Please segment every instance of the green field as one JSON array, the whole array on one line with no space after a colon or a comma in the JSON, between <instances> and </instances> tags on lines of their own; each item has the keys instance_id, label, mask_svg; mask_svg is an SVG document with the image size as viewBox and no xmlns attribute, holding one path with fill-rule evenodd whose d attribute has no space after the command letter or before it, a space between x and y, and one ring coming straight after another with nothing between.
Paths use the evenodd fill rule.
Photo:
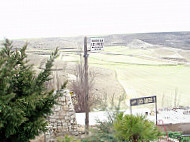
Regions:
<instances>
[{"instance_id":1,"label":"green field","mask_svg":"<svg viewBox=\"0 0 190 142\"><path fill-rule=\"evenodd\" d=\"M189 106L190 94L189 96L190 90L189 84L190 80L190 66L185 63L180 63L177 61L164 60L160 58L154 57L155 53L158 49L149 49L145 50L141 49L130 49L124 46L111 46L105 47L104 51L101 51L97 53L89 53L89 66L94 67L98 67L112 70L116 72L117 74L116 78L123 87L127 95L127 99L138 97L157 95L158 99L158 106L161 107L188 106ZM59 58L63 60L70 62L75 62L79 61L79 55L70 54L70 55L64 57L64 51L62 57ZM173 49L167 54L164 49L160 49L158 54L161 54L163 50L163 55L168 56L166 55L176 54L176 50L172 51Z\"/></svg>"},{"instance_id":2,"label":"green field","mask_svg":"<svg viewBox=\"0 0 190 142\"><path fill-rule=\"evenodd\" d=\"M129 99L131 98L156 95L158 98L158 106L161 107L190 106L189 99L190 101L190 89L189 85L190 79L190 40L189 42L190 32L179 32L175 33L152 33L138 34L112 35L104 36L105 45L104 50L96 53L92 52L88 52L89 56L89 68L96 73L94 92L100 97L104 97L106 93L110 99L113 94L119 96L125 93L126 95L125 106L129 105ZM83 37L79 37L59 38L51 38L14 40L15 47L19 48L23 46L27 40L29 41L29 45L27 49L28 58L38 72L44 68L44 63L56 47L59 47L60 56L56 60L53 69L53 81L52 83L56 89L57 82L65 80L68 76L73 76L76 71L76 63L79 63L81 58L83 61ZM88 46L89 46L90 38L88 38Z\"/></svg>"}]
</instances>

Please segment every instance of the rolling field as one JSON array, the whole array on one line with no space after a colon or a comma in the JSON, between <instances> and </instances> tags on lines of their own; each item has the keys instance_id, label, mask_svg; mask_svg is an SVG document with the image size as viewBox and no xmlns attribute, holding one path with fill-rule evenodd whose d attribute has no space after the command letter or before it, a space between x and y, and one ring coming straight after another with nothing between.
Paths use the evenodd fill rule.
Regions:
<instances>
[{"instance_id":1,"label":"rolling field","mask_svg":"<svg viewBox=\"0 0 190 142\"><path fill-rule=\"evenodd\" d=\"M105 50L98 53L89 53L89 66L91 67L108 69L116 72L116 79L121 85L125 91L127 95L126 106L129 106L129 99L132 98L148 96L156 95L158 98L158 107L166 107L185 106L189 106L190 94L190 89L189 85L190 79L190 67L188 62L183 62L176 60L167 60L159 57L165 57L173 55L174 57L177 53L176 49L171 48L167 48L167 53L165 48L156 49L152 48L144 50L145 49L131 49L127 47L123 46L120 47L116 46L109 47L105 47ZM70 62L70 61L75 62L79 60L76 55L69 54L71 55L69 56L61 58L65 61ZM106 81L106 84L112 83Z\"/></svg>"},{"instance_id":2,"label":"rolling field","mask_svg":"<svg viewBox=\"0 0 190 142\"><path fill-rule=\"evenodd\" d=\"M189 85L190 79L190 49L189 42L190 32L186 33L169 33L149 34L115 35L105 36L105 45L104 50L97 53L93 52L89 52L89 66L90 70L94 71L96 75L95 82L95 93L101 97L104 97L106 93L109 99L114 94L119 98L120 95L125 94L126 98L123 107L128 107L130 98L156 95L158 98L158 107L190 106L190 89ZM34 39L26 40L30 43L27 52L30 63L34 64L35 70L39 71L39 68L43 68L43 64L56 47L59 47L60 56L56 60L53 69L53 77L62 81L69 76L74 76L76 69L76 63L79 63L81 58L83 61L83 53L81 50L81 46L83 49L83 37L74 37L72 38L58 38ZM16 47L20 47L25 44L25 40L17 40L14 43ZM169 40L172 36L173 40ZM52 83L56 84L56 80ZM176 44L172 44L176 42Z\"/></svg>"}]
</instances>

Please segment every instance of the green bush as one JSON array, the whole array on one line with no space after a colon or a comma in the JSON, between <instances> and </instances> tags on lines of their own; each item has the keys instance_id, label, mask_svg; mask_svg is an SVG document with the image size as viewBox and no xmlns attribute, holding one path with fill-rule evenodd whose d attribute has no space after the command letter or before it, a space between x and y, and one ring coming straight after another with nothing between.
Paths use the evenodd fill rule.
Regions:
<instances>
[{"instance_id":1,"label":"green bush","mask_svg":"<svg viewBox=\"0 0 190 142\"><path fill-rule=\"evenodd\" d=\"M97 120L97 124L96 127L91 129L90 131L91 131L89 136L82 140L82 142L117 142L117 140L114 135L113 125L113 121L114 119L113 114L111 114L109 113L108 119L107 121L103 121Z\"/></svg>"},{"instance_id":2,"label":"green bush","mask_svg":"<svg viewBox=\"0 0 190 142\"><path fill-rule=\"evenodd\" d=\"M76 140L74 137L67 135L65 135L64 138L59 138L58 137L57 142L80 142L80 140Z\"/></svg>"},{"instance_id":3,"label":"green bush","mask_svg":"<svg viewBox=\"0 0 190 142\"><path fill-rule=\"evenodd\" d=\"M90 140L88 141L97 142L117 142L117 140L114 136L113 123L108 121L103 121L105 122L98 122L98 124L95 129L92 130L93 135L91 137L90 135Z\"/></svg>"},{"instance_id":4,"label":"green bush","mask_svg":"<svg viewBox=\"0 0 190 142\"><path fill-rule=\"evenodd\" d=\"M176 140L180 135L181 137L182 132L177 132L167 131L168 136L171 138L175 138Z\"/></svg>"},{"instance_id":5,"label":"green bush","mask_svg":"<svg viewBox=\"0 0 190 142\"><path fill-rule=\"evenodd\" d=\"M109 110L107 110L108 119L104 121L97 120L97 124L95 128L91 129L91 134L86 138L81 141L84 142L118 142L118 141L114 135L113 123L115 119L116 115L119 111L120 107L120 105L119 103L117 107L112 106Z\"/></svg>"},{"instance_id":6,"label":"green bush","mask_svg":"<svg viewBox=\"0 0 190 142\"><path fill-rule=\"evenodd\" d=\"M12 44L9 40L5 40L4 47L0 52L0 142L27 142L31 139L33 139L42 132L46 132L46 124L47 126L46 118L51 112L51 108L52 108L60 94L53 94L54 90L48 91L47 90L45 83L50 80L51 68L55 59L57 56L58 49L54 51L50 57L46 64L45 69L41 71L38 75L33 71L33 66L28 63L26 52L27 44L19 49L14 48Z\"/></svg>"},{"instance_id":7,"label":"green bush","mask_svg":"<svg viewBox=\"0 0 190 142\"><path fill-rule=\"evenodd\" d=\"M123 113L119 113L117 116L115 121L114 122L115 137L120 141L124 141L137 142L148 141L146 142L157 139L161 134L157 127L156 126L153 122L147 120L145 116L139 115L136 116L132 115L124 115Z\"/></svg>"},{"instance_id":8,"label":"green bush","mask_svg":"<svg viewBox=\"0 0 190 142\"><path fill-rule=\"evenodd\" d=\"M190 142L190 137L181 137L181 142Z\"/></svg>"}]
</instances>

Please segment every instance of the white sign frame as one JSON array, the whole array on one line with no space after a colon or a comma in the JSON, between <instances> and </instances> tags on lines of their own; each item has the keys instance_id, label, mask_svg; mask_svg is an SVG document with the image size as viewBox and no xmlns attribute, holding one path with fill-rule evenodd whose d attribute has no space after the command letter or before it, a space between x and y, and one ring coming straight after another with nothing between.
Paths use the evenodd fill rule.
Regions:
<instances>
[{"instance_id":1,"label":"white sign frame","mask_svg":"<svg viewBox=\"0 0 190 142\"><path fill-rule=\"evenodd\" d=\"M104 38L91 38L91 42L90 45L91 49L90 47L91 51L99 51L104 50Z\"/></svg>"}]
</instances>

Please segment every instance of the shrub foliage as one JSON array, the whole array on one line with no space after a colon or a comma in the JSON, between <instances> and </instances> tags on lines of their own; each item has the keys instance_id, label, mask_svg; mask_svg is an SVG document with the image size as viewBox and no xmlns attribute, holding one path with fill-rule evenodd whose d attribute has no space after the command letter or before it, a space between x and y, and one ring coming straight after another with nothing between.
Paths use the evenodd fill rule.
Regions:
<instances>
[{"instance_id":1,"label":"shrub foliage","mask_svg":"<svg viewBox=\"0 0 190 142\"><path fill-rule=\"evenodd\" d=\"M37 75L35 73L32 69L32 65L28 64L26 52L27 44L21 48L17 49L13 47L12 42L6 39L3 45L5 45L0 52L0 142L26 142L33 138L41 132L46 131L46 126L47 124L46 120L46 116L51 113L52 106L56 103L56 99L60 94L54 94L53 90L48 92L44 82L50 80L51 68L53 66L53 62L57 56L58 51L57 48L53 54L51 55L49 60L47 61L45 69Z\"/></svg>"},{"instance_id":2,"label":"shrub foliage","mask_svg":"<svg viewBox=\"0 0 190 142\"><path fill-rule=\"evenodd\" d=\"M142 115L136 115L138 116L130 115L124 115L123 113L119 113L116 118L116 119L114 123L115 135L119 141L124 141L137 142L141 141L140 142L144 141L149 142L149 141L157 139L161 134L158 129L154 123L146 119L146 117Z\"/></svg>"}]
</instances>

